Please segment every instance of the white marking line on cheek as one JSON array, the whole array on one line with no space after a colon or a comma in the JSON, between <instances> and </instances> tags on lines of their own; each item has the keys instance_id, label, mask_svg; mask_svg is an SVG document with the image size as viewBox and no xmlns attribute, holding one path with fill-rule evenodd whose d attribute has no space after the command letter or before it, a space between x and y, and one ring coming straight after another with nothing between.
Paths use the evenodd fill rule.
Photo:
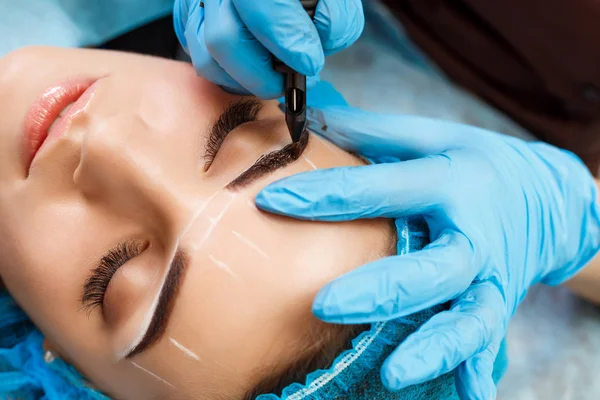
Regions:
<instances>
[{"instance_id":1,"label":"white marking line on cheek","mask_svg":"<svg viewBox=\"0 0 600 400\"><path fill-rule=\"evenodd\" d=\"M177 348L183 352L186 356L193 359L197 361L200 361L200 357L190 350L171 337L169 339L172 344Z\"/></svg>"},{"instance_id":2,"label":"white marking line on cheek","mask_svg":"<svg viewBox=\"0 0 600 400\"><path fill-rule=\"evenodd\" d=\"M240 276L231 270L231 269L228 265L212 256L213 255L209 255L209 258L211 262L212 262L218 267L226 272L233 277L240 280Z\"/></svg>"},{"instance_id":3,"label":"white marking line on cheek","mask_svg":"<svg viewBox=\"0 0 600 400\"><path fill-rule=\"evenodd\" d=\"M270 259L270 257L255 244L248 239L243 236L238 232L232 229L232 233L241 241L256 251L261 255L267 259Z\"/></svg>"},{"instance_id":4,"label":"white marking line on cheek","mask_svg":"<svg viewBox=\"0 0 600 400\"><path fill-rule=\"evenodd\" d=\"M302 158L310 165L312 169L316 170L318 169L314 163L309 159L305 157Z\"/></svg>"},{"instance_id":5,"label":"white marking line on cheek","mask_svg":"<svg viewBox=\"0 0 600 400\"><path fill-rule=\"evenodd\" d=\"M169 382L152 372L148 370L136 363L132 361L131 360L131 364L135 366L137 368L153 377L164 384L169 386L173 388L175 388L175 386Z\"/></svg>"}]
</instances>

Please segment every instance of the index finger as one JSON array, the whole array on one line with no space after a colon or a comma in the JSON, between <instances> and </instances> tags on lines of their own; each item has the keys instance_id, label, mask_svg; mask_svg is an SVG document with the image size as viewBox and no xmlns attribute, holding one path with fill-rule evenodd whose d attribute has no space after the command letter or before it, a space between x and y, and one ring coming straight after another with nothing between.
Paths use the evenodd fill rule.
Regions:
<instances>
[{"instance_id":1,"label":"index finger","mask_svg":"<svg viewBox=\"0 0 600 400\"><path fill-rule=\"evenodd\" d=\"M343 149L376 159L381 156L397 157L402 160L408 160L438 154L460 146L461 142L468 138L472 139L476 133L487 132L482 129L456 123L417 116L373 113L346 106L336 106L323 109L310 108L307 112L308 129L330 140Z\"/></svg>"},{"instance_id":2,"label":"index finger","mask_svg":"<svg viewBox=\"0 0 600 400\"><path fill-rule=\"evenodd\" d=\"M302 74L312 76L319 74L324 65L324 54L319 34L313 22L303 8L300 2L296 0L262 0L258 1L238 0L233 0L240 17L248 29L262 45L285 64Z\"/></svg>"},{"instance_id":3,"label":"index finger","mask_svg":"<svg viewBox=\"0 0 600 400\"><path fill-rule=\"evenodd\" d=\"M320 319L330 323L347 324L359 324L390 320L415 313L455 298L466 290L472 282L476 274L472 258L472 251L468 239L458 232L446 231L437 240L418 252L384 258L365 265L333 281L320 290L313 302L313 313Z\"/></svg>"}]
</instances>

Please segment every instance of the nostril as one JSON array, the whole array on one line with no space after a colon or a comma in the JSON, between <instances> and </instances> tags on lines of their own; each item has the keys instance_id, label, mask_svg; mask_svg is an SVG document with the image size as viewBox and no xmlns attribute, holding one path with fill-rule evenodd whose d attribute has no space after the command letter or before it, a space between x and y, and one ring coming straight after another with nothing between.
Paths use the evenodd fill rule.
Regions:
<instances>
[{"instance_id":1,"label":"nostril","mask_svg":"<svg viewBox=\"0 0 600 400\"><path fill-rule=\"evenodd\" d=\"M100 196L101 192L106 190L106 185L105 181L108 179L115 179L115 174L118 164L106 159L106 153L110 154L110 149L105 147L100 140L97 140L94 132L83 132L78 163L73 173L73 181L83 195L88 198L94 198Z\"/></svg>"}]
</instances>

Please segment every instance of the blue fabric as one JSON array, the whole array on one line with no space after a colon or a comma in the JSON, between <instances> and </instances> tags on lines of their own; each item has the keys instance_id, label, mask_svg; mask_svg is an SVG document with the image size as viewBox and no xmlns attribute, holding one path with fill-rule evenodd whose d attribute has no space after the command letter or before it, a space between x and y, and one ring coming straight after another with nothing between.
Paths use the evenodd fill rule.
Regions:
<instances>
[{"instance_id":1,"label":"blue fabric","mask_svg":"<svg viewBox=\"0 0 600 400\"><path fill-rule=\"evenodd\" d=\"M47 400L109 400L105 396L87 387L85 382L77 372L70 366L58 359L48 365L44 360L42 346L43 336L33 325L25 314L18 307L6 291L0 291L0 399Z\"/></svg>"},{"instance_id":2,"label":"blue fabric","mask_svg":"<svg viewBox=\"0 0 600 400\"><path fill-rule=\"evenodd\" d=\"M29 45L50 45L62 47L79 47L99 45L111 39L154 20L168 15L172 12L173 0L111 0L93 1L71 0L8 0L0 2L0 56L18 48Z\"/></svg>"}]
</instances>

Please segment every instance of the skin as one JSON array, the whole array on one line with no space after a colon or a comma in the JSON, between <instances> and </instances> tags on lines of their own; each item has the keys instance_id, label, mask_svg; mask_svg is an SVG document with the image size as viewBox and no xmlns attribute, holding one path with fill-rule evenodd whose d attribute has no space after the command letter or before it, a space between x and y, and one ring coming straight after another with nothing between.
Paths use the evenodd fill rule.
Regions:
<instances>
[{"instance_id":1,"label":"skin","mask_svg":"<svg viewBox=\"0 0 600 400\"><path fill-rule=\"evenodd\" d=\"M377 220L330 224L298 221L265 214L254 208L253 198L263 186L280 178L311 169L363 164L360 160L313 136L302 158L234 193L222 188L266 152L279 149L290 141L282 113L275 102L266 102L257 122L248 123L229 134L211 167L205 172L202 154L210 126L230 102L240 99L197 77L188 64L118 53L47 48L26 48L0 59L0 201L0 276L8 290L46 336L49 346L77 367L95 386L117 399L237 398L258 381L269 366L283 363L310 345L303 334L318 323L310 313L312 298L324 284L350 270L391 252L394 243L392 226L387 221ZM47 87L61 80L80 77L99 79L90 104L72 122L64 136L43 145L28 173L21 156L21 134L27 109ZM178 245L187 252L189 264L164 337L154 347L130 360L118 358L139 337ZM86 312L79 301L85 280L107 251L128 239L146 244L144 252L123 266L110 283L103 307ZM186 354L175 342L192 352Z\"/></svg>"},{"instance_id":2,"label":"skin","mask_svg":"<svg viewBox=\"0 0 600 400\"><path fill-rule=\"evenodd\" d=\"M600 305L600 254L597 254L593 260L581 271L567 282L566 281L566 286L570 288L575 293L585 299L597 305ZM596 178L596 184L600 194L600 181Z\"/></svg>"}]
</instances>

